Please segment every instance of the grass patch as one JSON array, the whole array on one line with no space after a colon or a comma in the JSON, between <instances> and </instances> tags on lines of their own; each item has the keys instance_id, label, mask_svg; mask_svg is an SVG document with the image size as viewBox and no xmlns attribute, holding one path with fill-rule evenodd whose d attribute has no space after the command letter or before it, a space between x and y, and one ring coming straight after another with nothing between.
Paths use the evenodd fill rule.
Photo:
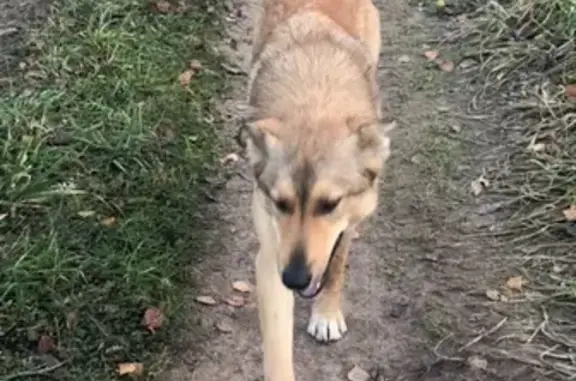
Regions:
<instances>
[{"instance_id":1,"label":"grass patch","mask_svg":"<svg viewBox=\"0 0 576 381\"><path fill-rule=\"evenodd\" d=\"M552 371L562 378L576 379L574 356L576 352L576 330L573 325L576 314L576 222L562 212L576 203L576 97L565 90L576 83L576 2L572 0L526 0L501 2L493 1L476 2L476 10L470 15L465 32L464 56L477 61L480 67L474 80L484 86L471 105L498 105L504 117L503 125L510 138L510 156L491 171L492 191L513 200L514 213L504 236L525 259L524 268L540 313L540 323L524 336L522 355L514 354L514 358Z\"/></svg>"},{"instance_id":2,"label":"grass patch","mask_svg":"<svg viewBox=\"0 0 576 381\"><path fill-rule=\"evenodd\" d=\"M45 26L33 35L28 58L11 86L3 88L0 101L0 380L28 379L99 380L115 379L113 373L117 362L143 361L150 379L166 362L166 345L178 317L182 285L186 278L184 267L192 258L201 236L198 229L199 189L214 158L215 139L212 104L214 95L223 90L224 79L220 74L217 55L209 48L217 34L213 8L196 4L194 9L155 14L146 2L137 0L63 0L56 6ZM143 311L152 305L163 309L168 320L154 336L141 327ZM178 83L178 76L194 58L203 65L187 87ZM38 344L49 336L52 345Z\"/></svg>"}]
</instances>

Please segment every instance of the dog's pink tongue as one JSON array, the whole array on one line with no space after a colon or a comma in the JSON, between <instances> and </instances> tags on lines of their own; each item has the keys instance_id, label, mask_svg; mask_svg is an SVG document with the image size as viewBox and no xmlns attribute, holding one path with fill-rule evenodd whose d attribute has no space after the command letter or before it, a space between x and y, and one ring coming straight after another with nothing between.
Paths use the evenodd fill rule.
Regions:
<instances>
[{"instance_id":1,"label":"dog's pink tongue","mask_svg":"<svg viewBox=\"0 0 576 381\"><path fill-rule=\"evenodd\" d=\"M306 289L298 291L299 295L305 298L309 298L315 296L317 293L320 286L320 282L314 281L312 281Z\"/></svg>"}]
</instances>

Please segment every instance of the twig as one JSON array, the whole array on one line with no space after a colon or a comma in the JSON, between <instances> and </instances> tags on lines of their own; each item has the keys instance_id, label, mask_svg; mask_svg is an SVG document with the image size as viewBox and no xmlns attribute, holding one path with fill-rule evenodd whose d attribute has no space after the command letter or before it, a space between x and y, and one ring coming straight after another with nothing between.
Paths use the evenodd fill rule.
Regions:
<instances>
[{"instance_id":1,"label":"twig","mask_svg":"<svg viewBox=\"0 0 576 381\"><path fill-rule=\"evenodd\" d=\"M438 358L445 361L460 362L464 362L465 360L464 358L458 357L452 357L446 356L440 353L439 350L443 343L448 339L453 336L452 332L440 340L436 345L433 350L434 355Z\"/></svg>"},{"instance_id":2,"label":"twig","mask_svg":"<svg viewBox=\"0 0 576 381\"><path fill-rule=\"evenodd\" d=\"M20 378L32 377L34 376L43 375L51 372L61 367L66 364L70 360L66 360L53 365L48 367L27 371L20 372L12 374L0 379L0 381L8 381Z\"/></svg>"},{"instance_id":3,"label":"twig","mask_svg":"<svg viewBox=\"0 0 576 381\"><path fill-rule=\"evenodd\" d=\"M504 317L501 321L489 330L476 337L460 348L458 351L459 352L477 343L484 338L499 330L507 320L508 318L509 317Z\"/></svg>"}]
</instances>

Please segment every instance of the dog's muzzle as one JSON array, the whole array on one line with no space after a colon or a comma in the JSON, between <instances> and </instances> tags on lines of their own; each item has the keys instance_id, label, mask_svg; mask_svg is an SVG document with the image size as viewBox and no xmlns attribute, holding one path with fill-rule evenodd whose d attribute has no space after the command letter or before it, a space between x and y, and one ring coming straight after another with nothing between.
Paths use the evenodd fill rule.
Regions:
<instances>
[{"instance_id":1,"label":"dog's muzzle","mask_svg":"<svg viewBox=\"0 0 576 381\"><path fill-rule=\"evenodd\" d=\"M330 257L324 271L322 275L319 279L315 279L311 278L310 279L306 287L301 289L296 290L301 297L306 298L312 298L318 295L322 290L325 284L327 283L329 274L329 269L336 252L341 243L344 234L342 231L339 235L335 243L331 252Z\"/></svg>"}]
</instances>

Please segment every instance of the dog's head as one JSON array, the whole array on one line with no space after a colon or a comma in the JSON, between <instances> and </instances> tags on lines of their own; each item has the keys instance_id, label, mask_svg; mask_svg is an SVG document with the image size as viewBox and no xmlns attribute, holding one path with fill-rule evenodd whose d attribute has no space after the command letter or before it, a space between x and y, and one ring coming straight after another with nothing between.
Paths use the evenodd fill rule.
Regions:
<instances>
[{"instance_id":1,"label":"dog's head","mask_svg":"<svg viewBox=\"0 0 576 381\"><path fill-rule=\"evenodd\" d=\"M244 128L249 158L252 165L258 191L264 195L266 212L274 219L279 231L279 247L277 261L283 282L289 288L297 291L304 297L314 297L322 288L326 270L345 232L372 213L377 205L377 180L384 162L388 156L390 143L386 133L393 128L394 122L386 123L374 122L360 123L349 120L345 122L346 126L324 129L322 136L315 134L307 135L300 130L298 139L285 131L295 131L276 118L268 118L245 124Z\"/></svg>"}]
</instances>

